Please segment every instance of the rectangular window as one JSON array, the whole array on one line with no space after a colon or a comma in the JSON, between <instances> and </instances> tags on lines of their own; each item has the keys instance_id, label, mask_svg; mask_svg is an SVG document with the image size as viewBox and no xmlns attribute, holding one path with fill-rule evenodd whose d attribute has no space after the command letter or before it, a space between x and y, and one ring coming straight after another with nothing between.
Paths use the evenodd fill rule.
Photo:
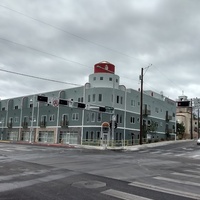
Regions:
<instances>
[{"instance_id":1,"label":"rectangular window","mask_svg":"<svg viewBox=\"0 0 200 200\"><path fill-rule=\"evenodd\" d=\"M97 137L97 140L101 139L100 138L100 132L98 130L96 133Z\"/></svg>"},{"instance_id":2,"label":"rectangular window","mask_svg":"<svg viewBox=\"0 0 200 200\"><path fill-rule=\"evenodd\" d=\"M119 103L119 96L117 94L117 103Z\"/></svg>"},{"instance_id":3,"label":"rectangular window","mask_svg":"<svg viewBox=\"0 0 200 200\"><path fill-rule=\"evenodd\" d=\"M52 122L55 120L55 115L53 114L49 116L49 121Z\"/></svg>"},{"instance_id":4,"label":"rectangular window","mask_svg":"<svg viewBox=\"0 0 200 200\"><path fill-rule=\"evenodd\" d=\"M120 119L119 123L122 123L122 115L120 115Z\"/></svg>"},{"instance_id":5,"label":"rectangular window","mask_svg":"<svg viewBox=\"0 0 200 200\"><path fill-rule=\"evenodd\" d=\"M5 107L2 107L2 111L5 111Z\"/></svg>"},{"instance_id":6,"label":"rectangular window","mask_svg":"<svg viewBox=\"0 0 200 200\"><path fill-rule=\"evenodd\" d=\"M92 97L93 98L93 102L95 102L95 97L96 97L94 93Z\"/></svg>"},{"instance_id":7,"label":"rectangular window","mask_svg":"<svg viewBox=\"0 0 200 200\"><path fill-rule=\"evenodd\" d=\"M15 117L14 120L15 123L18 123L19 119L18 117Z\"/></svg>"},{"instance_id":8,"label":"rectangular window","mask_svg":"<svg viewBox=\"0 0 200 200\"><path fill-rule=\"evenodd\" d=\"M109 81L112 81L112 77L109 77Z\"/></svg>"},{"instance_id":9,"label":"rectangular window","mask_svg":"<svg viewBox=\"0 0 200 200\"><path fill-rule=\"evenodd\" d=\"M120 98L120 103L123 104L123 97Z\"/></svg>"},{"instance_id":10,"label":"rectangular window","mask_svg":"<svg viewBox=\"0 0 200 200\"><path fill-rule=\"evenodd\" d=\"M94 133L95 132L91 131L91 141L95 140L94 139Z\"/></svg>"},{"instance_id":11,"label":"rectangular window","mask_svg":"<svg viewBox=\"0 0 200 200\"><path fill-rule=\"evenodd\" d=\"M97 121L100 122L102 121L102 113L97 113Z\"/></svg>"},{"instance_id":12,"label":"rectangular window","mask_svg":"<svg viewBox=\"0 0 200 200\"><path fill-rule=\"evenodd\" d=\"M69 119L69 115L67 114L63 114L62 117L63 122L64 121L68 121Z\"/></svg>"},{"instance_id":13,"label":"rectangular window","mask_svg":"<svg viewBox=\"0 0 200 200\"><path fill-rule=\"evenodd\" d=\"M103 80L103 77L100 77L100 80Z\"/></svg>"},{"instance_id":14,"label":"rectangular window","mask_svg":"<svg viewBox=\"0 0 200 200\"><path fill-rule=\"evenodd\" d=\"M90 102L90 95L88 95L88 102Z\"/></svg>"},{"instance_id":15,"label":"rectangular window","mask_svg":"<svg viewBox=\"0 0 200 200\"><path fill-rule=\"evenodd\" d=\"M96 77L93 77L94 82L96 79Z\"/></svg>"},{"instance_id":16,"label":"rectangular window","mask_svg":"<svg viewBox=\"0 0 200 200\"><path fill-rule=\"evenodd\" d=\"M86 116L86 122L89 122L90 120L90 113L87 113Z\"/></svg>"},{"instance_id":17,"label":"rectangular window","mask_svg":"<svg viewBox=\"0 0 200 200\"><path fill-rule=\"evenodd\" d=\"M95 122L95 113L93 111L91 114L91 122Z\"/></svg>"},{"instance_id":18,"label":"rectangular window","mask_svg":"<svg viewBox=\"0 0 200 200\"><path fill-rule=\"evenodd\" d=\"M102 94L99 94L99 97L98 99L101 103L102 99Z\"/></svg>"},{"instance_id":19,"label":"rectangular window","mask_svg":"<svg viewBox=\"0 0 200 200\"><path fill-rule=\"evenodd\" d=\"M135 104L135 100L131 100L131 106L133 106L134 108Z\"/></svg>"},{"instance_id":20,"label":"rectangular window","mask_svg":"<svg viewBox=\"0 0 200 200\"><path fill-rule=\"evenodd\" d=\"M15 107L14 109L18 109L18 105L16 106Z\"/></svg>"},{"instance_id":21,"label":"rectangular window","mask_svg":"<svg viewBox=\"0 0 200 200\"><path fill-rule=\"evenodd\" d=\"M73 113L72 116L72 120L74 121L78 121L79 119L79 113Z\"/></svg>"},{"instance_id":22,"label":"rectangular window","mask_svg":"<svg viewBox=\"0 0 200 200\"><path fill-rule=\"evenodd\" d=\"M130 118L130 123L133 124L135 123L135 118L133 117Z\"/></svg>"}]
</instances>

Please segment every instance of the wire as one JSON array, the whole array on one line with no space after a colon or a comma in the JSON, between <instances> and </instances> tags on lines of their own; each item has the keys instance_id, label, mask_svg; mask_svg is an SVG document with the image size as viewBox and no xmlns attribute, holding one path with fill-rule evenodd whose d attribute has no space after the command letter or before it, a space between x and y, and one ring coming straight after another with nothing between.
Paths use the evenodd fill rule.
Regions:
<instances>
[{"instance_id":1,"label":"wire","mask_svg":"<svg viewBox=\"0 0 200 200\"><path fill-rule=\"evenodd\" d=\"M76 86L80 86L82 85L78 84L67 82L60 81L52 79L50 79L42 77L35 76L27 74L16 72L3 69L0 68L0 72L1 71L13 74L27 77L31 78L40 79L41 80L54 82L59 83L70 85Z\"/></svg>"},{"instance_id":2,"label":"wire","mask_svg":"<svg viewBox=\"0 0 200 200\"><path fill-rule=\"evenodd\" d=\"M38 49L28 46L15 42L1 37L0 40L2 40L6 42L12 43L13 44L21 46L26 48L29 49L39 52L45 54L58 58L67 62L71 62L85 67L89 68L89 67L81 63L67 59L64 58L56 55L54 54L49 53L44 51L42 51Z\"/></svg>"},{"instance_id":3,"label":"wire","mask_svg":"<svg viewBox=\"0 0 200 200\"><path fill-rule=\"evenodd\" d=\"M80 39L90 43L97 46L102 47L106 49L114 52L118 54L120 54L127 57L139 60L140 61L142 61L142 62L147 64L148 63L144 62L140 59L126 54L122 52L116 50L105 46L101 44L90 40L83 37L70 32L62 29L56 26L43 21L32 17L25 14L16 10L10 8L4 5L1 5L0 3L0 7L2 7L18 14L33 20L46 25L63 32L67 34ZM150 64L149 62L148 64Z\"/></svg>"}]
</instances>

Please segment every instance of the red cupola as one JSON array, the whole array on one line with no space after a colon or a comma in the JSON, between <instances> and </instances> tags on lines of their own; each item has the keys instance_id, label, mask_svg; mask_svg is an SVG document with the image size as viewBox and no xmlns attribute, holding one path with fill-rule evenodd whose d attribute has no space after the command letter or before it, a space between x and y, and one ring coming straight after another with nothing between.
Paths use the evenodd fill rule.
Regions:
<instances>
[{"instance_id":1,"label":"red cupola","mask_svg":"<svg viewBox=\"0 0 200 200\"><path fill-rule=\"evenodd\" d=\"M112 64L106 61L103 61L94 65L94 73L109 73L114 74L115 72L115 65Z\"/></svg>"}]
</instances>

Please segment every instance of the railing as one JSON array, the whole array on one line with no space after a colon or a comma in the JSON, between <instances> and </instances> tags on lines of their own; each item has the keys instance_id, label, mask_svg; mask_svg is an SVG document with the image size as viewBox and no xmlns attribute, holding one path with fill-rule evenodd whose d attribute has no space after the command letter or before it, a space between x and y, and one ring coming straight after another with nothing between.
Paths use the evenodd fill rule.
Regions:
<instances>
[{"instance_id":1,"label":"railing","mask_svg":"<svg viewBox=\"0 0 200 200\"><path fill-rule=\"evenodd\" d=\"M151 110L145 109L142 111L142 114L146 116L151 114Z\"/></svg>"},{"instance_id":2,"label":"railing","mask_svg":"<svg viewBox=\"0 0 200 200\"><path fill-rule=\"evenodd\" d=\"M22 122L22 127L24 128L28 128L28 122Z\"/></svg>"},{"instance_id":3,"label":"railing","mask_svg":"<svg viewBox=\"0 0 200 200\"><path fill-rule=\"evenodd\" d=\"M66 120L62 120L60 123L61 128L62 127L66 127L67 128L69 124L69 121Z\"/></svg>"},{"instance_id":4,"label":"railing","mask_svg":"<svg viewBox=\"0 0 200 200\"><path fill-rule=\"evenodd\" d=\"M40 127L46 127L46 121L41 121L40 123Z\"/></svg>"}]
</instances>

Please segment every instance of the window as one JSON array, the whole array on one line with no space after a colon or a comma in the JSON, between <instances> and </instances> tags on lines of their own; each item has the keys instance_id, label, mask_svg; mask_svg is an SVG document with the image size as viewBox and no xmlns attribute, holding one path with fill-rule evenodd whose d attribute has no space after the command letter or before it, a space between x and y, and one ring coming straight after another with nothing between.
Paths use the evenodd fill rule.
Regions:
<instances>
[{"instance_id":1,"label":"window","mask_svg":"<svg viewBox=\"0 0 200 200\"><path fill-rule=\"evenodd\" d=\"M102 94L99 94L99 96L98 100L101 101L102 101Z\"/></svg>"},{"instance_id":2,"label":"window","mask_svg":"<svg viewBox=\"0 0 200 200\"><path fill-rule=\"evenodd\" d=\"M151 120L148 120L147 123L149 127L151 124Z\"/></svg>"},{"instance_id":3,"label":"window","mask_svg":"<svg viewBox=\"0 0 200 200\"><path fill-rule=\"evenodd\" d=\"M161 128L163 125L163 123L161 121L160 124Z\"/></svg>"},{"instance_id":4,"label":"window","mask_svg":"<svg viewBox=\"0 0 200 200\"><path fill-rule=\"evenodd\" d=\"M19 118L17 117L16 118L15 116L14 121L16 124L19 120Z\"/></svg>"},{"instance_id":5,"label":"window","mask_svg":"<svg viewBox=\"0 0 200 200\"><path fill-rule=\"evenodd\" d=\"M130 123L133 124L135 123L135 118L132 116L130 119Z\"/></svg>"},{"instance_id":6,"label":"window","mask_svg":"<svg viewBox=\"0 0 200 200\"><path fill-rule=\"evenodd\" d=\"M86 116L86 121L89 122L90 120L90 113L87 113Z\"/></svg>"},{"instance_id":7,"label":"window","mask_svg":"<svg viewBox=\"0 0 200 200\"><path fill-rule=\"evenodd\" d=\"M11 116L9 119L9 123L12 123L13 122L13 118Z\"/></svg>"},{"instance_id":8,"label":"window","mask_svg":"<svg viewBox=\"0 0 200 200\"><path fill-rule=\"evenodd\" d=\"M78 98L78 102L81 102L81 100L82 99Z\"/></svg>"},{"instance_id":9,"label":"window","mask_svg":"<svg viewBox=\"0 0 200 200\"><path fill-rule=\"evenodd\" d=\"M101 139L100 138L100 132L98 130L96 133L97 137L97 140Z\"/></svg>"},{"instance_id":10,"label":"window","mask_svg":"<svg viewBox=\"0 0 200 200\"><path fill-rule=\"evenodd\" d=\"M33 107L33 103L32 103L29 105L31 109Z\"/></svg>"},{"instance_id":11,"label":"window","mask_svg":"<svg viewBox=\"0 0 200 200\"><path fill-rule=\"evenodd\" d=\"M79 119L79 113L73 113L72 116L72 120L74 121L78 121Z\"/></svg>"},{"instance_id":12,"label":"window","mask_svg":"<svg viewBox=\"0 0 200 200\"><path fill-rule=\"evenodd\" d=\"M64 121L68 121L69 119L69 115L67 114L63 114L62 117L63 122Z\"/></svg>"},{"instance_id":13,"label":"window","mask_svg":"<svg viewBox=\"0 0 200 200\"><path fill-rule=\"evenodd\" d=\"M95 113L93 111L91 114L91 122L95 122Z\"/></svg>"},{"instance_id":14,"label":"window","mask_svg":"<svg viewBox=\"0 0 200 200\"><path fill-rule=\"evenodd\" d=\"M46 122L47 116L46 115L42 115L41 117L41 121L44 122Z\"/></svg>"},{"instance_id":15,"label":"window","mask_svg":"<svg viewBox=\"0 0 200 200\"><path fill-rule=\"evenodd\" d=\"M100 122L102 121L102 113L97 113L97 121Z\"/></svg>"},{"instance_id":16,"label":"window","mask_svg":"<svg viewBox=\"0 0 200 200\"><path fill-rule=\"evenodd\" d=\"M91 141L93 141L94 137L94 133L95 132L91 131Z\"/></svg>"},{"instance_id":17,"label":"window","mask_svg":"<svg viewBox=\"0 0 200 200\"><path fill-rule=\"evenodd\" d=\"M137 121L139 124L140 122L140 118L138 116Z\"/></svg>"},{"instance_id":18,"label":"window","mask_svg":"<svg viewBox=\"0 0 200 200\"><path fill-rule=\"evenodd\" d=\"M109 81L112 81L112 77L109 77Z\"/></svg>"},{"instance_id":19,"label":"window","mask_svg":"<svg viewBox=\"0 0 200 200\"><path fill-rule=\"evenodd\" d=\"M88 130L86 133L86 141L88 141Z\"/></svg>"},{"instance_id":20,"label":"window","mask_svg":"<svg viewBox=\"0 0 200 200\"><path fill-rule=\"evenodd\" d=\"M5 111L5 107L2 107L2 111Z\"/></svg>"},{"instance_id":21,"label":"window","mask_svg":"<svg viewBox=\"0 0 200 200\"><path fill-rule=\"evenodd\" d=\"M103 77L100 77L100 80L103 80Z\"/></svg>"},{"instance_id":22,"label":"window","mask_svg":"<svg viewBox=\"0 0 200 200\"><path fill-rule=\"evenodd\" d=\"M116 79L116 83L118 83L118 79Z\"/></svg>"},{"instance_id":23,"label":"window","mask_svg":"<svg viewBox=\"0 0 200 200\"><path fill-rule=\"evenodd\" d=\"M18 105L16 106L15 107L14 109L18 109Z\"/></svg>"},{"instance_id":24,"label":"window","mask_svg":"<svg viewBox=\"0 0 200 200\"><path fill-rule=\"evenodd\" d=\"M122 123L122 115L120 115L120 118L119 123Z\"/></svg>"},{"instance_id":25,"label":"window","mask_svg":"<svg viewBox=\"0 0 200 200\"><path fill-rule=\"evenodd\" d=\"M135 106L135 100L131 100L131 106Z\"/></svg>"},{"instance_id":26,"label":"window","mask_svg":"<svg viewBox=\"0 0 200 200\"><path fill-rule=\"evenodd\" d=\"M95 99L96 95L94 93L92 97L93 102L95 102Z\"/></svg>"},{"instance_id":27,"label":"window","mask_svg":"<svg viewBox=\"0 0 200 200\"><path fill-rule=\"evenodd\" d=\"M49 116L49 121L52 122L55 120L55 115L53 114Z\"/></svg>"},{"instance_id":28,"label":"window","mask_svg":"<svg viewBox=\"0 0 200 200\"><path fill-rule=\"evenodd\" d=\"M88 95L88 102L90 102L90 95Z\"/></svg>"},{"instance_id":29,"label":"window","mask_svg":"<svg viewBox=\"0 0 200 200\"><path fill-rule=\"evenodd\" d=\"M155 107L155 112L158 113L159 112L159 108L157 107Z\"/></svg>"},{"instance_id":30,"label":"window","mask_svg":"<svg viewBox=\"0 0 200 200\"><path fill-rule=\"evenodd\" d=\"M119 103L119 96L117 94L117 103Z\"/></svg>"},{"instance_id":31,"label":"window","mask_svg":"<svg viewBox=\"0 0 200 200\"><path fill-rule=\"evenodd\" d=\"M96 79L96 77L93 77L94 82Z\"/></svg>"},{"instance_id":32,"label":"window","mask_svg":"<svg viewBox=\"0 0 200 200\"><path fill-rule=\"evenodd\" d=\"M120 103L123 104L123 97L120 98Z\"/></svg>"}]
</instances>

